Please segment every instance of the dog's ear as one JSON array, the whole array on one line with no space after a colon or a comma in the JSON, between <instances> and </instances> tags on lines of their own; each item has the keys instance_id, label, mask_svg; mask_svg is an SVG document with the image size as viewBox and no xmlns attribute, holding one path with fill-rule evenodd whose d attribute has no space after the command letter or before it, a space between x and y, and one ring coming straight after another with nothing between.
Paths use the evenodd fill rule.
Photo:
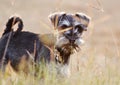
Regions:
<instances>
[{"instance_id":1,"label":"dog's ear","mask_svg":"<svg viewBox=\"0 0 120 85\"><path fill-rule=\"evenodd\" d=\"M87 30L87 28L90 22L91 18L85 14L83 13L76 13L75 16L79 19L78 22L79 20L81 24L83 24L85 29Z\"/></svg>"},{"instance_id":2,"label":"dog's ear","mask_svg":"<svg viewBox=\"0 0 120 85\"><path fill-rule=\"evenodd\" d=\"M57 13L50 14L48 17L54 26L55 27L57 27L59 21L59 17L65 15L67 13L63 12L55 12Z\"/></svg>"}]
</instances>

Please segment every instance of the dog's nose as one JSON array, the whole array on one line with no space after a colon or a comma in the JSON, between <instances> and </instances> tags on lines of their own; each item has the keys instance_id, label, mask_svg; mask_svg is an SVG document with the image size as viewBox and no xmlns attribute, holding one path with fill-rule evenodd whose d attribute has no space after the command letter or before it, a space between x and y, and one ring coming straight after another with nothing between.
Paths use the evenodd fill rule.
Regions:
<instances>
[{"instance_id":1,"label":"dog's nose","mask_svg":"<svg viewBox=\"0 0 120 85\"><path fill-rule=\"evenodd\" d=\"M65 37L68 39L70 39L68 40L72 43L74 43L77 38L78 38L76 34L74 33L75 34L68 33L64 35L66 36Z\"/></svg>"},{"instance_id":2,"label":"dog's nose","mask_svg":"<svg viewBox=\"0 0 120 85\"><path fill-rule=\"evenodd\" d=\"M75 40L69 40L70 43L74 44L75 42Z\"/></svg>"}]
</instances>

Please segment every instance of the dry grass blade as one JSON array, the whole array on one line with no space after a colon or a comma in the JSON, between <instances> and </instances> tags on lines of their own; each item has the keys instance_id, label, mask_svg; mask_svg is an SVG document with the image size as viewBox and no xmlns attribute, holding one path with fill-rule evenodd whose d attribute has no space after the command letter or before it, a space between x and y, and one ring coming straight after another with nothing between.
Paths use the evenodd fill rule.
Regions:
<instances>
[{"instance_id":1,"label":"dry grass blade","mask_svg":"<svg viewBox=\"0 0 120 85\"><path fill-rule=\"evenodd\" d=\"M58 16L56 16L55 21L55 31L57 29L58 21Z\"/></svg>"},{"instance_id":2,"label":"dry grass blade","mask_svg":"<svg viewBox=\"0 0 120 85\"><path fill-rule=\"evenodd\" d=\"M71 27L69 28L67 28L63 30L59 31L59 33L62 33L71 29L73 28Z\"/></svg>"},{"instance_id":3,"label":"dry grass blade","mask_svg":"<svg viewBox=\"0 0 120 85\"><path fill-rule=\"evenodd\" d=\"M119 49L118 48L119 46L117 44L116 37L115 37L112 29L110 29L110 30L112 37L115 47L117 54L118 57L120 57Z\"/></svg>"},{"instance_id":4,"label":"dry grass blade","mask_svg":"<svg viewBox=\"0 0 120 85\"><path fill-rule=\"evenodd\" d=\"M93 8L101 12L104 12L103 8L100 1L98 0L96 0L98 6L92 4L88 4L88 6Z\"/></svg>"},{"instance_id":5,"label":"dry grass blade","mask_svg":"<svg viewBox=\"0 0 120 85\"><path fill-rule=\"evenodd\" d=\"M95 6L91 4L89 4L89 7L91 7L101 12L104 12L103 8L100 8Z\"/></svg>"},{"instance_id":6,"label":"dry grass blade","mask_svg":"<svg viewBox=\"0 0 120 85\"><path fill-rule=\"evenodd\" d=\"M33 62L34 62L34 58L27 49L26 51L32 61Z\"/></svg>"},{"instance_id":7,"label":"dry grass blade","mask_svg":"<svg viewBox=\"0 0 120 85\"><path fill-rule=\"evenodd\" d=\"M73 28L71 27L69 28L67 28L63 30L57 31L59 30L54 30L53 34L55 35L59 35L57 34L62 33L71 29Z\"/></svg>"},{"instance_id":8,"label":"dry grass blade","mask_svg":"<svg viewBox=\"0 0 120 85\"><path fill-rule=\"evenodd\" d=\"M3 71L3 65L4 63L7 50L11 37L12 33L12 30L9 34L9 35L6 46L5 47L5 48L2 59L2 67L1 67Z\"/></svg>"},{"instance_id":9,"label":"dry grass blade","mask_svg":"<svg viewBox=\"0 0 120 85\"><path fill-rule=\"evenodd\" d=\"M13 31L12 30L9 34L9 35L5 48L2 59L2 71L3 69L3 65L4 63L7 50L11 37ZM12 26L12 28L15 22L16 17L13 19Z\"/></svg>"},{"instance_id":10,"label":"dry grass blade","mask_svg":"<svg viewBox=\"0 0 120 85\"><path fill-rule=\"evenodd\" d=\"M17 75L15 71L11 66L11 62L9 61L6 67L6 71L5 72L13 77L14 77L14 80Z\"/></svg>"},{"instance_id":11,"label":"dry grass blade","mask_svg":"<svg viewBox=\"0 0 120 85\"><path fill-rule=\"evenodd\" d=\"M34 54L33 54L35 58L36 52L36 41L35 39L34 46Z\"/></svg>"}]
</instances>

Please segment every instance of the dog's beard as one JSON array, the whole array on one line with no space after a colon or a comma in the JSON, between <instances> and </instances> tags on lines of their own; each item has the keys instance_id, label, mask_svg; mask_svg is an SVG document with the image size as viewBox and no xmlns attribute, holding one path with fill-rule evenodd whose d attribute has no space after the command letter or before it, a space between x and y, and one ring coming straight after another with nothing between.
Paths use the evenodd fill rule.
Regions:
<instances>
[{"instance_id":1,"label":"dog's beard","mask_svg":"<svg viewBox=\"0 0 120 85\"><path fill-rule=\"evenodd\" d=\"M77 52L80 48L80 44L81 45L85 42L81 39L83 38L78 37L80 38L76 39L74 43L72 43L69 41L70 40L65 37L66 36L61 35L59 36L58 36L57 40L56 45L58 48L62 48L62 49L67 51L67 50L71 51L76 50Z\"/></svg>"},{"instance_id":2,"label":"dog's beard","mask_svg":"<svg viewBox=\"0 0 120 85\"><path fill-rule=\"evenodd\" d=\"M78 38L77 40L76 38L75 44L79 46L83 44L84 44L84 40L82 38Z\"/></svg>"}]
</instances>

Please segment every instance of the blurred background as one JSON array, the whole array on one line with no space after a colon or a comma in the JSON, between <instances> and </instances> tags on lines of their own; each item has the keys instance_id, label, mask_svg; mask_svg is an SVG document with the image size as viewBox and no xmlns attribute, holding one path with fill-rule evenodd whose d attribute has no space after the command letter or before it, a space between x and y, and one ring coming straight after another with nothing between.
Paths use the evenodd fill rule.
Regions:
<instances>
[{"instance_id":1,"label":"blurred background","mask_svg":"<svg viewBox=\"0 0 120 85\"><path fill-rule=\"evenodd\" d=\"M5 27L5 25L8 19L11 15L17 14L22 17L24 24L24 30L26 31L30 31L32 32L41 34L46 33L50 33L54 30L49 20L48 19L48 15L54 12L61 11L63 11L71 13L82 12L90 16L91 18L91 22L90 24L87 32L85 32L84 36L85 44L82 46L81 47L82 50L74 55L73 56L71 60L72 60L72 65L74 65L70 68L76 68L73 70L80 70L83 66L84 68L90 65L94 70L95 72L97 68L98 73L103 71L106 67L106 65L110 66L116 70L120 70L119 68L120 62L120 15L119 6L120 8L120 1L116 0L0 0L0 37ZM76 62L77 59L77 64ZM91 62L92 60L92 64ZM79 62L79 66L78 64Z\"/></svg>"}]
</instances>

